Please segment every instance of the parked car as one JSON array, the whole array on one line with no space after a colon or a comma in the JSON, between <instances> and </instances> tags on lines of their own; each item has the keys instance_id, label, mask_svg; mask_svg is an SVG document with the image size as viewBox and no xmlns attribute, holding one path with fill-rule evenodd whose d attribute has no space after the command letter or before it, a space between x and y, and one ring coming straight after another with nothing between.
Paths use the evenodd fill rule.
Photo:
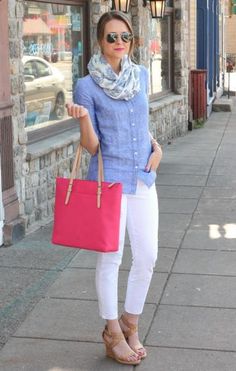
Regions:
<instances>
[{"instance_id":1,"label":"parked car","mask_svg":"<svg viewBox=\"0 0 236 371\"><path fill-rule=\"evenodd\" d=\"M24 56L22 60L24 67L25 96L27 112L27 118L34 118L41 115L47 117L52 116L53 118L62 119L65 114L65 88L64 90L65 79L62 73L55 67L50 64L50 63L39 57L29 56ZM46 121L45 119L40 121ZM32 125L32 122L28 124Z\"/></svg>"}]
</instances>

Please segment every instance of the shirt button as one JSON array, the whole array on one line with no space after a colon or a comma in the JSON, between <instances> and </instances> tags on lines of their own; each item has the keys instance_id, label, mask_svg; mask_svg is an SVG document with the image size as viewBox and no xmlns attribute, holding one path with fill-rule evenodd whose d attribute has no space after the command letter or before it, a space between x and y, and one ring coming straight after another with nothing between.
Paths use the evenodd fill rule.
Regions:
<instances>
[{"instance_id":1,"label":"shirt button","mask_svg":"<svg viewBox=\"0 0 236 371\"><path fill-rule=\"evenodd\" d=\"M139 152L134 152L134 155L137 155L138 153Z\"/></svg>"},{"instance_id":2,"label":"shirt button","mask_svg":"<svg viewBox=\"0 0 236 371\"><path fill-rule=\"evenodd\" d=\"M138 166L136 164L135 169L138 169Z\"/></svg>"},{"instance_id":3,"label":"shirt button","mask_svg":"<svg viewBox=\"0 0 236 371\"><path fill-rule=\"evenodd\" d=\"M133 126L135 126L135 123L130 124Z\"/></svg>"},{"instance_id":4,"label":"shirt button","mask_svg":"<svg viewBox=\"0 0 236 371\"><path fill-rule=\"evenodd\" d=\"M136 141L136 138L134 136L133 141Z\"/></svg>"},{"instance_id":5,"label":"shirt button","mask_svg":"<svg viewBox=\"0 0 236 371\"><path fill-rule=\"evenodd\" d=\"M130 109L131 114L133 111L133 109Z\"/></svg>"}]
</instances>

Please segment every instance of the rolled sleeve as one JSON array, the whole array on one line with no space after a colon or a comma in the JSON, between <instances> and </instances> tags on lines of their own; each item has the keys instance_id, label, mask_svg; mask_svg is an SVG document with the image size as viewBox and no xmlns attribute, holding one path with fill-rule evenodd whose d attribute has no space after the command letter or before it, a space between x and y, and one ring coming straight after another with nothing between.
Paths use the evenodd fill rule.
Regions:
<instances>
[{"instance_id":1,"label":"rolled sleeve","mask_svg":"<svg viewBox=\"0 0 236 371\"><path fill-rule=\"evenodd\" d=\"M76 84L73 96L73 100L76 104L84 106L88 111L93 125L93 127L99 140L100 140L100 134L96 118L94 102L91 96L91 94L87 94L86 91L86 87L82 80L78 80Z\"/></svg>"}]
</instances>

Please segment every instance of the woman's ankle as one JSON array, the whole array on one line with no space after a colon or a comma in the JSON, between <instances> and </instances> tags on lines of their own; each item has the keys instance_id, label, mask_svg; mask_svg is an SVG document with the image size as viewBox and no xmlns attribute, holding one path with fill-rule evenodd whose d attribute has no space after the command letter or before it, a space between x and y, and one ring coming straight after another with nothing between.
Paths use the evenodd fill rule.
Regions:
<instances>
[{"instance_id":1,"label":"woman's ankle","mask_svg":"<svg viewBox=\"0 0 236 371\"><path fill-rule=\"evenodd\" d=\"M110 332L112 332L116 333L121 331L121 329L118 319L114 319L116 320L107 320L107 327Z\"/></svg>"},{"instance_id":2,"label":"woman's ankle","mask_svg":"<svg viewBox=\"0 0 236 371\"><path fill-rule=\"evenodd\" d=\"M124 318L129 322L133 324L136 324L137 325L139 321L139 315L132 314L125 311L123 314Z\"/></svg>"}]
</instances>

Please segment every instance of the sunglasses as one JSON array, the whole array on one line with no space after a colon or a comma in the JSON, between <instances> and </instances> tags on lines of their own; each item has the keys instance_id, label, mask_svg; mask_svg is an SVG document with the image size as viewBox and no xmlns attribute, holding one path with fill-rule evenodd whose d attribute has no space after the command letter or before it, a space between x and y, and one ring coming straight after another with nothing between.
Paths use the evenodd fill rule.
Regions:
<instances>
[{"instance_id":1,"label":"sunglasses","mask_svg":"<svg viewBox=\"0 0 236 371\"><path fill-rule=\"evenodd\" d=\"M133 38L133 34L128 32L123 32L119 35L118 33L114 32L113 32L106 34L106 41L109 43L115 43L118 39L118 38L120 35L121 40L126 43L130 42Z\"/></svg>"}]
</instances>

